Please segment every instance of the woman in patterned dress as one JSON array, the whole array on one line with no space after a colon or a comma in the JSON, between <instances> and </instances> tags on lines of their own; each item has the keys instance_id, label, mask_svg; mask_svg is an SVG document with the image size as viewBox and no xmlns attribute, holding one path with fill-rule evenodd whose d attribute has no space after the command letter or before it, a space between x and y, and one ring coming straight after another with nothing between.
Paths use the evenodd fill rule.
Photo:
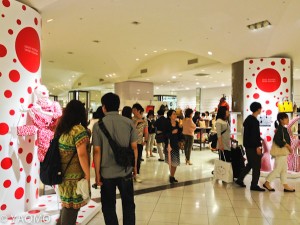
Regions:
<instances>
[{"instance_id":1,"label":"woman in patterned dress","mask_svg":"<svg viewBox=\"0 0 300 225\"><path fill-rule=\"evenodd\" d=\"M174 178L177 166L181 165L180 164L180 160L179 147L178 143L179 143L181 132L182 134L182 129L180 128L179 123L179 122L175 120L177 119L177 115L175 110L169 110L167 114L167 117L169 121L167 127L167 133L166 131L167 139L165 145L166 146L165 153L165 162L169 163L170 171L169 183L175 183L179 181ZM170 160L169 158L170 155Z\"/></svg>"},{"instance_id":2,"label":"woman in patterned dress","mask_svg":"<svg viewBox=\"0 0 300 225\"><path fill-rule=\"evenodd\" d=\"M83 178L87 179L89 183L90 176L89 163L89 157L87 147L89 143L89 137L87 131L87 121L84 104L77 100L71 100L67 105L60 120L56 129L55 135L60 135L59 142L59 147L62 165L62 171L65 171L63 182L58 187L62 208L60 212L60 216L57 222L57 225L75 225L79 209L86 204L81 195L76 194L77 182ZM65 170L70 159L71 160L70 164L66 171Z\"/></svg>"}]
</instances>

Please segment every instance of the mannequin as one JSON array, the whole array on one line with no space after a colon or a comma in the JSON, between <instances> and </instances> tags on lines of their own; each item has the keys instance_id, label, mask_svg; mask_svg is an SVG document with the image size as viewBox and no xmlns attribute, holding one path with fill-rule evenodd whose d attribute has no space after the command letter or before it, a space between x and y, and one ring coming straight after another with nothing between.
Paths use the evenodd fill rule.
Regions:
<instances>
[{"instance_id":1,"label":"mannequin","mask_svg":"<svg viewBox=\"0 0 300 225\"><path fill-rule=\"evenodd\" d=\"M37 130L38 150L38 157L39 161L43 161L49 146L49 144L53 137L54 133L55 126L58 119L62 114L62 110L58 102L54 102L49 99L49 91L44 85L40 85L35 89L34 94L34 101L33 106L23 111L27 111L31 119L32 119L33 125L26 125L18 127L18 135L23 136L34 135Z\"/></svg>"},{"instance_id":2,"label":"mannequin","mask_svg":"<svg viewBox=\"0 0 300 225\"><path fill-rule=\"evenodd\" d=\"M288 156L288 169L289 171L300 172L300 161L299 156L297 151L300 146L300 141L298 137L294 135L294 131L298 131L296 130L298 129L294 130L296 124L296 129L298 126L298 122L300 119L299 115L291 120L290 121L288 126L287 127L288 132L290 136L291 142L291 148L293 149L293 153L289 155Z\"/></svg>"}]
</instances>

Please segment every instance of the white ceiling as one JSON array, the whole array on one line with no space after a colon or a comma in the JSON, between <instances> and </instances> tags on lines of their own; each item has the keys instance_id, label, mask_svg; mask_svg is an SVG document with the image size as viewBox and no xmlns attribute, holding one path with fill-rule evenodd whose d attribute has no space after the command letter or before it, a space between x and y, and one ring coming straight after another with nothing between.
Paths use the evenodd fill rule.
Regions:
<instances>
[{"instance_id":1,"label":"white ceiling","mask_svg":"<svg viewBox=\"0 0 300 225\"><path fill-rule=\"evenodd\" d=\"M113 83L127 80L152 81L159 90L172 91L193 89L197 87L205 88L231 85L231 63L252 57L260 57L283 56L292 58L294 65L294 78L300 78L300 16L299 12L300 4L299 0L171 0L71 0L19 0L41 12L43 20L42 29L42 78L43 82L53 94L60 94L77 87L81 83L80 89L112 89ZM268 19L272 25L265 29L254 31L248 30L247 25ZM187 60L198 58L198 64L187 65ZM195 77L199 73L207 73L206 77ZM148 69L147 74L141 74L140 69ZM132 24L136 20L140 25ZM214 54L208 56L208 50Z\"/></svg>"}]
</instances>

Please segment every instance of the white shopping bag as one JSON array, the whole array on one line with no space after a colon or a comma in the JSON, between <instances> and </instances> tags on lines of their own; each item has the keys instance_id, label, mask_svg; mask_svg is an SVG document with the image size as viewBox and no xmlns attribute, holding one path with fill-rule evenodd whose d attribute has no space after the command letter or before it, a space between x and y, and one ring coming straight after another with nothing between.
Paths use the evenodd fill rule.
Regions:
<instances>
[{"instance_id":1,"label":"white shopping bag","mask_svg":"<svg viewBox=\"0 0 300 225\"><path fill-rule=\"evenodd\" d=\"M223 161L219 159L217 159L216 161L215 159L214 172L214 179L222 180L223 181L227 183L229 183L233 182L233 175L232 164L229 162ZM224 157L225 159L225 156Z\"/></svg>"}]
</instances>

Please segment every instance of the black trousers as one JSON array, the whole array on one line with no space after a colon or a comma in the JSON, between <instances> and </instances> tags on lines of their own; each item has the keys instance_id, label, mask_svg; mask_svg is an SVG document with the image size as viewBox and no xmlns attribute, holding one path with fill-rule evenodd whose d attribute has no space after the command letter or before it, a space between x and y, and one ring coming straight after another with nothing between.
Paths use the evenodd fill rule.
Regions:
<instances>
[{"instance_id":1,"label":"black trousers","mask_svg":"<svg viewBox=\"0 0 300 225\"><path fill-rule=\"evenodd\" d=\"M138 151L137 164L137 174L140 174L140 169L142 156L143 148L144 146L141 144L137 144Z\"/></svg>"},{"instance_id":2,"label":"black trousers","mask_svg":"<svg viewBox=\"0 0 300 225\"><path fill-rule=\"evenodd\" d=\"M131 174L126 177L109 179L102 178L103 185L101 187L101 196L102 210L105 222L106 225L119 225L117 216L116 211L116 186L119 189L121 197L122 202L123 220L123 225L135 225L135 213L134 192L132 175Z\"/></svg>"},{"instance_id":3,"label":"black trousers","mask_svg":"<svg viewBox=\"0 0 300 225\"><path fill-rule=\"evenodd\" d=\"M69 208L63 207L60 211L60 216L56 224L57 225L75 225L76 223L78 213L80 209Z\"/></svg>"},{"instance_id":4,"label":"black trousers","mask_svg":"<svg viewBox=\"0 0 300 225\"><path fill-rule=\"evenodd\" d=\"M245 168L242 170L238 179L239 181L243 181L245 177L250 171L252 168L252 179L251 186L254 187L258 185L259 177L260 177L261 161L262 155L258 155L255 148L246 148L246 154L248 163L247 163Z\"/></svg>"}]
</instances>

